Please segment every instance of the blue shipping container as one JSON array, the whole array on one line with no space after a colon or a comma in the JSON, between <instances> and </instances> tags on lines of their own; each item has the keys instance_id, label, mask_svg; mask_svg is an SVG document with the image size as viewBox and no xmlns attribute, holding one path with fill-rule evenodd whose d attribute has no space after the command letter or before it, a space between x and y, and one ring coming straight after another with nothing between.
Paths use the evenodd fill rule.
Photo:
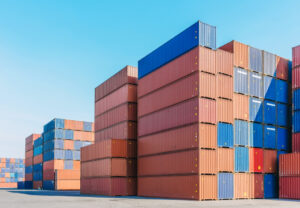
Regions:
<instances>
[{"instance_id":1,"label":"blue shipping container","mask_svg":"<svg viewBox=\"0 0 300 208\"><path fill-rule=\"evenodd\" d=\"M218 143L218 147L233 147L233 125L231 124L219 122L217 128L218 128L217 133Z\"/></svg>"},{"instance_id":2,"label":"blue shipping container","mask_svg":"<svg viewBox=\"0 0 300 208\"><path fill-rule=\"evenodd\" d=\"M276 80L272 77L267 76L263 76L264 78L264 98L266 99L275 101L276 99Z\"/></svg>"},{"instance_id":3,"label":"blue shipping container","mask_svg":"<svg viewBox=\"0 0 300 208\"><path fill-rule=\"evenodd\" d=\"M198 21L198 22L194 24L170 40L153 51L142 59L138 61L138 73L139 79L154 71L158 68L164 65L183 54L189 51L199 45L214 49L216 49L216 27Z\"/></svg>"},{"instance_id":4,"label":"blue shipping container","mask_svg":"<svg viewBox=\"0 0 300 208\"><path fill-rule=\"evenodd\" d=\"M277 79L279 80L276 80L276 101L278 102L285 103L289 103L289 97L288 99L289 95L288 97L289 91L288 82L281 80Z\"/></svg>"},{"instance_id":5,"label":"blue shipping container","mask_svg":"<svg viewBox=\"0 0 300 208\"><path fill-rule=\"evenodd\" d=\"M231 173L219 173L218 176L218 199L233 199L233 188L234 190L233 181L233 174Z\"/></svg>"},{"instance_id":6,"label":"blue shipping container","mask_svg":"<svg viewBox=\"0 0 300 208\"><path fill-rule=\"evenodd\" d=\"M263 104L262 106L263 101L257 98L250 97L249 102L249 120L251 121L262 122L263 120Z\"/></svg>"},{"instance_id":7,"label":"blue shipping container","mask_svg":"<svg viewBox=\"0 0 300 208\"><path fill-rule=\"evenodd\" d=\"M262 75L258 74L259 73L250 72L250 73L249 94L252 96L259 97L263 97L263 80Z\"/></svg>"},{"instance_id":8,"label":"blue shipping container","mask_svg":"<svg viewBox=\"0 0 300 208\"><path fill-rule=\"evenodd\" d=\"M272 149L276 149L276 127L274 126L266 125L264 128L264 148Z\"/></svg>"},{"instance_id":9,"label":"blue shipping container","mask_svg":"<svg viewBox=\"0 0 300 208\"><path fill-rule=\"evenodd\" d=\"M247 121L239 120L235 120L234 123L234 144L237 145L241 145L245 146L249 145L248 138L248 123Z\"/></svg>"},{"instance_id":10,"label":"blue shipping container","mask_svg":"<svg viewBox=\"0 0 300 208\"><path fill-rule=\"evenodd\" d=\"M300 111L297 111L293 112L292 120L293 124L292 123L293 127L293 132L295 133L300 132Z\"/></svg>"},{"instance_id":11,"label":"blue shipping container","mask_svg":"<svg viewBox=\"0 0 300 208\"><path fill-rule=\"evenodd\" d=\"M73 168L73 160L65 160L64 163L64 169L68 169L72 170Z\"/></svg>"},{"instance_id":12,"label":"blue shipping container","mask_svg":"<svg viewBox=\"0 0 300 208\"><path fill-rule=\"evenodd\" d=\"M251 47L249 47L249 68L253 71L259 72L262 73L262 51L258 49Z\"/></svg>"},{"instance_id":13,"label":"blue shipping container","mask_svg":"<svg viewBox=\"0 0 300 208\"><path fill-rule=\"evenodd\" d=\"M41 163L33 165L33 172L42 172L43 170L43 163Z\"/></svg>"},{"instance_id":14,"label":"blue shipping container","mask_svg":"<svg viewBox=\"0 0 300 208\"><path fill-rule=\"evenodd\" d=\"M54 119L45 125L44 126L44 133L45 133L53 129L63 129L64 127L64 119L56 119L58 118Z\"/></svg>"},{"instance_id":15,"label":"blue shipping container","mask_svg":"<svg viewBox=\"0 0 300 208\"><path fill-rule=\"evenodd\" d=\"M235 147L235 172L248 172L249 170L249 149L246 147Z\"/></svg>"},{"instance_id":16,"label":"blue shipping container","mask_svg":"<svg viewBox=\"0 0 300 208\"><path fill-rule=\"evenodd\" d=\"M43 179L43 175L41 171L39 172L33 172L33 181L42 181Z\"/></svg>"},{"instance_id":17,"label":"blue shipping container","mask_svg":"<svg viewBox=\"0 0 300 208\"><path fill-rule=\"evenodd\" d=\"M278 177L276 175L272 174L265 174L264 177L264 198L277 198L278 196Z\"/></svg>"},{"instance_id":18,"label":"blue shipping container","mask_svg":"<svg viewBox=\"0 0 300 208\"><path fill-rule=\"evenodd\" d=\"M23 181L18 181L17 186L18 189L25 189L25 182Z\"/></svg>"},{"instance_id":19,"label":"blue shipping container","mask_svg":"<svg viewBox=\"0 0 300 208\"><path fill-rule=\"evenodd\" d=\"M34 147L33 154L35 156L42 154L43 154L43 146L40 146L35 148Z\"/></svg>"},{"instance_id":20,"label":"blue shipping container","mask_svg":"<svg viewBox=\"0 0 300 208\"><path fill-rule=\"evenodd\" d=\"M265 51L263 51L263 56L264 70L264 74L270 75L271 76L276 77L276 57L275 55Z\"/></svg>"},{"instance_id":21,"label":"blue shipping container","mask_svg":"<svg viewBox=\"0 0 300 208\"><path fill-rule=\"evenodd\" d=\"M43 145L43 139L44 138L40 137L34 141L34 143L33 147L37 147Z\"/></svg>"},{"instance_id":22,"label":"blue shipping container","mask_svg":"<svg viewBox=\"0 0 300 208\"><path fill-rule=\"evenodd\" d=\"M240 93L248 95L248 77L249 75L247 70L240 68L234 68L234 92L239 93Z\"/></svg>"},{"instance_id":23,"label":"blue shipping container","mask_svg":"<svg viewBox=\"0 0 300 208\"><path fill-rule=\"evenodd\" d=\"M288 151L290 148L289 137L289 133L288 129L282 128L278 127L280 128L277 128L277 150L281 150Z\"/></svg>"},{"instance_id":24,"label":"blue shipping container","mask_svg":"<svg viewBox=\"0 0 300 208\"><path fill-rule=\"evenodd\" d=\"M48 190L54 190L55 189L54 185L54 181L48 181L50 180L46 181L43 181L43 189Z\"/></svg>"},{"instance_id":25,"label":"blue shipping container","mask_svg":"<svg viewBox=\"0 0 300 208\"><path fill-rule=\"evenodd\" d=\"M276 103L269 101L264 101L264 123L268 124L272 124L275 125L276 123Z\"/></svg>"},{"instance_id":26,"label":"blue shipping container","mask_svg":"<svg viewBox=\"0 0 300 208\"><path fill-rule=\"evenodd\" d=\"M33 187L33 182L31 181L25 181L25 189L32 189Z\"/></svg>"},{"instance_id":27,"label":"blue shipping container","mask_svg":"<svg viewBox=\"0 0 300 208\"><path fill-rule=\"evenodd\" d=\"M288 105L279 103L277 103L277 124L278 126L282 126L286 127L289 126L290 122L289 119L290 121L290 113Z\"/></svg>"},{"instance_id":28,"label":"blue shipping container","mask_svg":"<svg viewBox=\"0 0 300 208\"><path fill-rule=\"evenodd\" d=\"M292 102L293 106L293 110L299 110L300 108L300 88L293 91L293 100Z\"/></svg>"},{"instance_id":29,"label":"blue shipping container","mask_svg":"<svg viewBox=\"0 0 300 208\"><path fill-rule=\"evenodd\" d=\"M92 122L83 122L83 130L86 131L92 131Z\"/></svg>"}]
</instances>

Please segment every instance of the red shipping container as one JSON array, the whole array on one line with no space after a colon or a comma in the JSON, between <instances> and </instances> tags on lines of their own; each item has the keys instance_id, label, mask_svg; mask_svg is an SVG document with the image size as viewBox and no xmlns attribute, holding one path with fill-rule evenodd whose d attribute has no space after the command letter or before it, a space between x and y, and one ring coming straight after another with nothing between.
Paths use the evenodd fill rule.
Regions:
<instances>
[{"instance_id":1,"label":"red shipping container","mask_svg":"<svg viewBox=\"0 0 300 208\"><path fill-rule=\"evenodd\" d=\"M193 150L157 155L153 156L141 157L138 160L138 176L150 176L173 175L200 174L216 174L217 170L217 154L216 150L199 149L201 150Z\"/></svg>"},{"instance_id":2,"label":"red shipping container","mask_svg":"<svg viewBox=\"0 0 300 208\"><path fill-rule=\"evenodd\" d=\"M299 200L300 198L300 177L298 176L294 176L288 177L290 176L287 176L283 177L279 177L279 198L286 199L295 199Z\"/></svg>"},{"instance_id":3,"label":"red shipping container","mask_svg":"<svg viewBox=\"0 0 300 208\"><path fill-rule=\"evenodd\" d=\"M262 174L251 174L250 177L250 184L251 182L250 189L250 198L253 199L263 199L264 197L264 175Z\"/></svg>"},{"instance_id":4,"label":"red shipping container","mask_svg":"<svg viewBox=\"0 0 300 208\"><path fill-rule=\"evenodd\" d=\"M138 155L141 156L152 155L162 153L178 151L191 149L198 148L208 148L215 149L217 146L217 134L216 125L208 124L200 124L196 123L191 125L181 127L143 137L138 138Z\"/></svg>"},{"instance_id":5,"label":"red shipping container","mask_svg":"<svg viewBox=\"0 0 300 208\"><path fill-rule=\"evenodd\" d=\"M126 121L126 122L121 123L103 130L97 131L95 134L95 142L98 142L104 140L113 138L124 139L136 139L137 137L137 123L135 122L130 122Z\"/></svg>"},{"instance_id":6,"label":"red shipping container","mask_svg":"<svg viewBox=\"0 0 300 208\"><path fill-rule=\"evenodd\" d=\"M130 103L126 103L124 104L119 106L115 108L100 115L95 117L95 130L98 131L109 127L116 124L126 121L137 121L137 104Z\"/></svg>"},{"instance_id":7,"label":"red shipping container","mask_svg":"<svg viewBox=\"0 0 300 208\"><path fill-rule=\"evenodd\" d=\"M135 85L127 84L112 93L101 99L96 102L95 103L95 116L101 115L103 113L107 111L124 103L133 102L131 103L136 103L137 101L137 86Z\"/></svg>"},{"instance_id":8,"label":"red shipping container","mask_svg":"<svg viewBox=\"0 0 300 208\"><path fill-rule=\"evenodd\" d=\"M138 78L138 71L136 67L131 66L127 66L115 74L96 88L95 91L95 101L97 101L102 98L116 90L122 86L126 84L137 84Z\"/></svg>"},{"instance_id":9,"label":"red shipping container","mask_svg":"<svg viewBox=\"0 0 300 208\"><path fill-rule=\"evenodd\" d=\"M292 89L294 90L299 88L300 86L300 66L296 67L292 70Z\"/></svg>"},{"instance_id":10,"label":"red shipping container","mask_svg":"<svg viewBox=\"0 0 300 208\"><path fill-rule=\"evenodd\" d=\"M217 73L228 74L226 75L233 76L233 54L229 52L222 50L218 49L216 52L216 69Z\"/></svg>"},{"instance_id":11,"label":"red shipping container","mask_svg":"<svg viewBox=\"0 0 300 208\"><path fill-rule=\"evenodd\" d=\"M31 150L26 152L25 153L25 158L33 158L33 150Z\"/></svg>"},{"instance_id":12,"label":"red shipping container","mask_svg":"<svg viewBox=\"0 0 300 208\"><path fill-rule=\"evenodd\" d=\"M283 80L288 80L289 66L289 60L283 58L278 56L276 56L276 77Z\"/></svg>"},{"instance_id":13,"label":"red shipping container","mask_svg":"<svg viewBox=\"0 0 300 208\"><path fill-rule=\"evenodd\" d=\"M167 176L145 177L138 177L138 196L152 197L171 198L183 199L200 200L217 200L217 175L184 175L182 176Z\"/></svg>"},{"instance_id":14,"label":"red shipping container","mask_svg":"<svg viewBox=\"0 0 300 208\"><path fill-rule=\"evenodd\" d=\"M249 148L249 166L250 164L249 171L251 172L262 173L264 169L264 150L260 148Z\"/></svg>"},{"instance_id":15,"label":"red shipping container","mask_svg":"<svg viewBox=\"0 0 300 208\"><path fill-rule=\"evenodd\" d=\"M33 176L32 173L30 174L25 174L25 181L32 181L33 180Z\"/></svg>"},{"instance_id":16,"label":"red shipping container","mask_svg":"<svg viewBox=\"0 0 300 208\"><path fill-rule=\"evenodd\" d=\"M101 195L114 196L131 196L136 195L137 191L136 189L137 185L136 178L129 177L104 177L100 178L91 178L87 179L81 178L80 183L80 193L83 194Z\"/></svg>"},{"instance_id":17,"label":"red shipping container","mask_svg":"<svg viewBox=\"0 0 300 208\"><path fill-rule=\"evenodd\" d=\"M139 136L142 136L166 130L173 128L198 122L208 123L215 124L216 122L216 101L214 100L202 98L194 98L194 99L186 101L162 110L143 117L139 119L139 124L138 128Z\"/></svg>"},{"instance_id":18,"label":"red shipping container","mask_svg":"<svg viewBox=\"0 0 300 208\"><path fill-rule=\"evenodd\" d=\"M33 158L31 157L27 158L25 158L25 167L32 166L33 164Z\"/></svg>"},{"instance_id":19,"label":"red shipping container","mask_svg":"<svg viewBox=\"0 0 300 208\"><path fill-rule=\"evenodd\" d=\"M300 133L293 133L292 136L292 152L300 152Z\"/></svg>"},{"instance_id":20,"label":"red shipping container","mask_svg":"<svg viewBox=\"0 0 300 208\"><path fill-rule=\"evenodd\" d=\"M33 181L33 189L42 189L43 185L43 181Z\"/></svg>"},{"instance_id":21,"label":"red shipping container","mask_svg":"<svg viewBox=\"0 0 300 208\"><path fill-rule=\"evenodd\" d=\"M276 173L277 167L277 151L275 150L270 150L264 149L264 159L263 157L264 163L264 173Z\"/></svg>"},{"instance_id":22,"label":"red shipping container","mask_svg":"<svg viewBox=\"0 0 300 208\"><path fill-rule=\"evenodd\" d=\"M33 160L33 164L38 164L43 162L43 154L41 154L39 155L34 157Z\"/></svg>"},{"instance_id":23,"label":"red shipping container","mask_svg":"<svg viewBox=\"0 0 300 208\"><path fill-rule=\"evenodd\" d=\"M290 153L288 154L281 154L279 157L279 175L282 176L300 176L300 153Z\"/></svg>"},{"instance_id":24,"label":"red shipping container","mask_svg":"<svg viewBox=\"0 0 300 208\"><path fill-rule=\"evenodd\" d=\"M292 56L293 56L292 58L293 68L299 66L300 66L300 44L299 46L293 47L292 52Z\"/></svg>"},{"instance_id":25,"label":"red shipping container","mask_svg":"<svg viewBox=\"0 0 300 208\"><path fill-rule=\"evenodd\" d=\"M43 179L44 181L51 180L55 180L55 173L54 169L50 169L48 170L44 170L43 173Z\"/></svg>"}]
</instances>

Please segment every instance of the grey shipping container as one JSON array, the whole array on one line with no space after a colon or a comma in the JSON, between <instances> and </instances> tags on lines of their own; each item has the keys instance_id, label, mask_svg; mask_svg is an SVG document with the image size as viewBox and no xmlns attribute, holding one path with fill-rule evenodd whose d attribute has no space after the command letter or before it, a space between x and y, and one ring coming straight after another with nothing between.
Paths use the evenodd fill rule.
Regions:
<instances>
[{"instance_id":1,"label":"grey shipping container","mask_svg":"<svg viewBox=\"0 0 300 208\"><path fill-rule=\"evenodd\" d=\"M263 63L264 69L263 67L264 74L269 75L275 77L276 77L276 57L275 55L265 51L263 51Z\"/></svg>"},{"instance_id":2,"label":"grey shipping container","mask_svg":"<svg viewBox=\"0 0 300 208\"><path fill-rule=\"evenodd\" d=\"M262 75L254 72L250 72L249 90L249 94L252 96L259 97L263 97L263 79Z\"/></svg>"},{"instance_id":3,"label":"grey shipping container","mask_svg":"<svg viewBox=\"0 0 300 208\"><path fill-rule=\"evenodd\" d=\"M249 47L249 66L250 70L257 72L263 73L262 72L262 51L258 49L251 47Z\"/></svg>"},{"instance_id":4,"label":"grey shipping container","mask_svg":"<svg viewBox=\"0 0 300 208\"><path fill-rule=\"evenodd\" d=\"M234 92L239 93L240 93L248 95L248 77L249 75L247 70L240 68L234 68Z\"/></svg>"}]
</instances>

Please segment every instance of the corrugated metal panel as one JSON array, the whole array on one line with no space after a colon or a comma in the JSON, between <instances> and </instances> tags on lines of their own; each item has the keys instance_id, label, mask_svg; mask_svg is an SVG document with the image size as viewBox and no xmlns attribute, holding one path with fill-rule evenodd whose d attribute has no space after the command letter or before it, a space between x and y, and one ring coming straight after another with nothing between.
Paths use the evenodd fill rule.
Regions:
<instances>
[{"instance_id":1,"label":"corrugated metal panel","mask_svg":"<svg viewBox=\"0 0 300 208\"><path fill-rule=\"evenodd\" d=\"M263 97L263 80L262 75L254 72L250 72L249 79L249 94L252 96L259 97Z\"/></svg>"},{"instance_id":2,"label":"corrugated metal panel","mask_svg":"<svg viewBox=\"0 0 300 208\"><path fill-rule=\"evenodd\" d=\"M143 58L138 62L139 78L140 79L153 71L158 68L190 50L195 47L199 45L215 49L216 47L216 28L199 21L170 40L159 47L149 54Z\"/></svg>"},{"instance_id":3,"label":"corrugated metal panel","mask_svg":"<svg viewBox=\"0 0 300 208\"><path fill-rule=\"evenodd\" d=\"M269 125L265 125L264 128L264 148L275 149L276 149L276 134L277 128L274 126Z\"/></svg>"},{"instance_id":4,"label":"corrugated metal panel","mask_svg":"<svg viewBox=\"0 0 300 208\"><path fill-rule=\"evenodd\" d=\"M295 111L293 114L292 119L293 117L293 132L295 133L300 132L300 121L299 123L300 119L300 111Z\"/></svg>"},{"instance_id":5,"label":"corrugated metal panel","mask_svg":"<svg viewBox=\"0 0 300 208\"><path fill-rule=\"evenodd\" d=\"M217 113L216 111L217 118L217 122L220 122L233 123L233 101L225 99L219 98L218 98L216 102L217 104Z\"/></svg>"},{"instance_id":6,"label":"corrugated metal panel","mask_svg":"<svg viewBox=\"0 0 300 208\"><path fill-rule=\"evenodd\" d=\"M237 199L246 199L250 198L250 174L248 173L235 173L234 176L234 198Z\"/></svg>"},{"instance_id":7,"label":"corrugated metal panel","mask_svg":"<svg viewBox=\"0 0 300 208\"><path fill-rule=\"evenodd\" d=\"M235 145L239 145L248 146L249 144L248 133L249 131L248 126L248 122L246 121L239 120L235 120L234 127L234 143Z\"/></svg>"},{"instance_id":8,"label":"corrugated metal panel","mask_svg":"<svg viewBox=\"0 0 300 208\"><path fill-rule=\"evenodd\" d=\"M217 134L218 142L218 147L233 147L233 140L234 142L233 133L233 125L231 124L219 122L217 126L218 130Z\"/></svg>"},{"instance_id":9,"label":"corrugated metal panel","mask_svg":"<svg viewBox=\"0 0 300 208\"><path fill-rule=\"evenodd\" d=\"M218 171L221 172L234 172L234 149L232 148L217 148L218 158Z\"/></svg>"},{"instance_id":10,"label":"corrugated metal panel","mask_svg":"<svg viewBox=\"0 0 300 208\"><path fill-rule=\"evenodd\" d=\"M251 121L262 122L263 120L263 101L260 99L255 98L251 97L250 96L249 103L249 120Z\"/></svg>"},{"instance_id":11,"label":"corrugated metal panel","mask_svg":"<svg viewBox=\"0 0 300 208\"><path fill-rule=\"evenodd\" d=\"M235 66L234 71L234 92L239 93L245 94L248 95L248 80L249 74L247 70L240 68L236 68Z\"/></svg>"},{"instance_id":12,"label":"corrugated metal panel","mask_svg":"<svg viewBox=\"0 0 300 208\"><path fill-rule=\"evenodd\" d=\"M265 51L263 51L263 63L264 69L263 67L264 74L269 75L275 77L276 77L276 57L275 55Z\"/></svg>"},{"instance_id":13,"label":"corrugated metal panel","mask_svg":"<svg viewBox=\"0 0 300 208\"><path fill-rule=\"evenodd\" d=\"M299 110L300 110L300 89L297 89L293 91L293 109L294 111Z\"/></svg>"},{"instance_id":14,"label":"corrugated metal panel","mask_svg":"<svg viewBox=\"0 0 300 208\"><path fill-rule=\"evenodd\" d=\"M262 148L263 146L263 125L258 123L254 123L250 122L249 125L250 136L249 139L249 145L252 147Z\"/></svg>"},{"instance_id":15,"label":"corrugated metal panel","mask_svg":"<svg viewBox=\"0 0 300 208\"><path fill-rule=\"evenodd\" d=\"M291 126L289 125L290 123L290 111L288 106L284 104L278 103L277 104L277 125L280 126L285 126L283 127Z\"/></svg>"},{"instance_id":16,"label":"corrugated metal panel","mask_svg":"<svg viewBox=\"0 0 300 208\"><path fill-rule=\"evenodd\" d=\"M199 61L197 62L198 59L196 59L196 63L200 64L199 65L199 70L202 71L214 74L216 73L216 51L206 48L202 47L198 47L199 49L199 53L198 58L199 56Z\"/></svg>"},{"instance_id":17,"label":"corrugated metal panel","mask_svg":"<svg viewBox=\"0 0 300 208\"><path fill-rule=\"evenodd\" d=\"M295 133L293 134L292 135L292 152L300 152L300 133Z\"/></svg>"},{"instance_id":18,"label":"corrugated metal panel","mask_svg":"<svg viewBox=\"0 0 300 208\"><path fill-rule=\"evenodd\" d=\"M261 173L263 172L264 158L263 159L264 153L262 148L249 148L249 161L250 165L249 166L249 170L250 172Z\"/></svg>"},{"instance_id":19,"label":"corrugated metal panel","mask_svg":"<svg viewBox=\"0 0 300 208\"><path fill-rule=\"evenodd\" d=\"M254 71L262 73L262 51L258 49L251 47L249 47L249 68Z\"/></svg>"},{"instance_id":20,"label":"corrugated metal panel","mask_svg":"<svg viewBox=\"0 0 300 208\"><path fill-rule=\"evenodd\" d=\"M247 45L240 43L236 41L232 41L220 47L220 49L233 53L234 61L234 66L241 67L247 69L249 64L249 48Z\"/></svg>"},{"instance_id":21,"label":"corrugated metal panel","mask_svg":"<svg viewBox=\"0 0 300 208\"><path fill-rule=\"evenodd\" d=\"M299 66L300 64L300 45L298 46L293 48L292 50L292 54L293 58L292 56L293 67Z\"/></svg>"},{"instance_id":22,"label":"corrugated metal panel","mask_svg":"<svg viewBox=\"0 0 300 208\"><path fill-rule=\"evenodd\" d=\"M217 50L216 53L216 72L219 73L226 74L232 76L233 76L233 54L229 52L222 50Z\"/></svg>"},{"instance_id":23,"label":"corrugated metal panel","mask_svg":"<svg viewBox=\"0 0 300 208\"><path fill-rule=\"evenodd\" d=\"M277 150L283 150L288 151L290 150L289 133L288 129L282 128L279 127L277 130Z\"/></svg>"},{"instance_id":24,"label":"corrugated metal panel","mask_svg":"<svg viewBox=\"0 0 300 208\"><path fill-rule=\"evenodd\" d=\"M218 176L218 199L232 199L233 197L233 174L231 173L219 173Z\"/></svg>"},{"instance_id":25,"label":"corrugated metal panel","mask_svg":"<svg viewBox=\"0 0 300 208\"><path fill-rule=\"evenodd\" d=\"M264 118L264 123L268 124L272 124L275 125L276 123L276 103L270 101L266 101L265 99L264 104L264 114L263 112Z\"/></svg>"},{"instance_id":26,"label":"corrugated metal panel","mask_svg":"<svg viewBox=\"0 0 300 208\"><path fill-rule=\"evenodd\" d=\"M276 101L278 102L285 103L289 103L289 89L288 82L281 80L276 80Z\"/></svg>"},{"instance_id":27,"label":"corrugated metal panel","mask_svg":"<svg viewBox=\"0 0 300 208\"><path fill-rule=\"evenodd\" d=\"M233 78L230 76L222 74L217 74L217 97L222 98L224 98L232 100L233 98Z\"/></svg>"},{"instance_id":28,"label":"corrugated metal panel","mask_svg":"<svg viewBox=\"0 0 300 208\"><path fill-rule=\"evenodd\" d=\"M277 198L278 196L278 176L277 176L273 174L265 174L264 177L264 198L268 199L269 198Z\"/></svg>"},{"instance_id":29,"label":"corrugated metal panel","mask_svg":"<svg viewBox=\"0 0 300 208\"><path fill-rule=\"evenodd\" d=\"M246 147L235 147L235 172L248 172L249 170L249 149Z\"/></svg>"},{"instance_id":30,"label":"corrugated metal panel","mask_svg":"<svg viewBox=\"0 0 300 208\"><path fill-rule=\"evenodd\" d=\"M300 177L279 177L279 198L290 199L294 199L299 200L300 196Z\"/></svg>"},{"instance_id":31,"label":"corrugated metal panel","mask_svg":"<svg viewBox=\"0 0 300 208\"><path fill-rule=\"evenodd\" d=\"M265 99L274 100L275 102L276 98L276 80L274 78L267 76L263 76L264 80L264 97Z\"/></svg>"},{"instance_id":32,"label":"corrugated metal panel","mask_svg":"<svg viewBox=\"0 0 300 208\"><path fill-rule=\"evenodd\" d=\"M263 199L264 195L264 175L262 174L250 174L250 182L251 180L250 187L250 198L259 199Z\"/></svg>"},{"instance_id":33,"label":"corrugated metal panel","mask_svg":"<svg viewBox=\"0 0 300 208\"><path fill-rule=\"evenodd\" d=\"M55 190L62 190L60 191L66 190L70 191L74 190L75 191L79 191L80 189L80 180L56 180L55 183Z\"/></svg>"},{"instance_id":34,"label":"corrugated metal panel","mask_svg":"<svg viewBox=\"0 0 300 208\"><path fill-rule=\"evenodd\" d=\"M277 169L277 151L275 150L270 150L264 149L264 173L276 173Z\"/></svg>"},{"instance_id":35,"label":"corrugated metal panel","mask_svg":"<svg viewBox=\"0 0 300 208\"><path fill-rule=\"evenodd\" d=\"M300 174L300 154L298 153L291 153L287 154L284 154L280 155L279 168L279 175L282 176L299 176Z\"/></svg>"},{"instance_id":36,"label":"corrugated metal panel","mask_svg":"<svg viewBox=\"0 0 300 208\"><path fill-rule=\"evenodd\" d=\"M289 60L283 58L278 56L276 56L276 77L283 80L288 80L289 76Z\"/></svg>"},{"instance_id":37,"label":"corrugated metal panel","mask_svg":"<svg viewBox=\"0 0 300 208\"><path fill-rule=\"evenodd\" d=\"M292 70L292 88L295 89L299 88L300 86L300 66L297 67Z\"/></svg>"},{"instance_id":38,"label":"corrugated metal panel","mask_svg":"<svg viewBox=\"0 0 300 208\"><path fill-rule=\"evenodd\" d=\"M234 93L233 98L233 114L235 119L249 120L249 97L244 95Z\"/></svg>"}]
</instances>

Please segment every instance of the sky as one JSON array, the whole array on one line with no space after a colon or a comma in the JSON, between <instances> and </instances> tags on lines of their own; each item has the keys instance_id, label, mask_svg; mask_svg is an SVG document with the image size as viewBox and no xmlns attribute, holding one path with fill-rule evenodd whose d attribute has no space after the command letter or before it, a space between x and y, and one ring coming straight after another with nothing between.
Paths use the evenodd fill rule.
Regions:
<instances>
[{"instance_id":1,"label":"sky","mask_svg":"<svg viewBox=\"0 0 300 208\"><path fill-rule=\"evenodd\" d=\"M33 133L41 133L45 124L54 118L60 118L89 121L94 121L94 88L118 71L126 65L137 66L138 61L157 47L199 20L217 27L217 47L232 40L236 40L260 49L291 59L291 47L300 44L300 0L251 0L246 1L236 0L136 0L42 0L28 0L24 1L14 0L0 0L0 157L24 157L24 150L25 138Z\"/></svg>"}]
</instances>

